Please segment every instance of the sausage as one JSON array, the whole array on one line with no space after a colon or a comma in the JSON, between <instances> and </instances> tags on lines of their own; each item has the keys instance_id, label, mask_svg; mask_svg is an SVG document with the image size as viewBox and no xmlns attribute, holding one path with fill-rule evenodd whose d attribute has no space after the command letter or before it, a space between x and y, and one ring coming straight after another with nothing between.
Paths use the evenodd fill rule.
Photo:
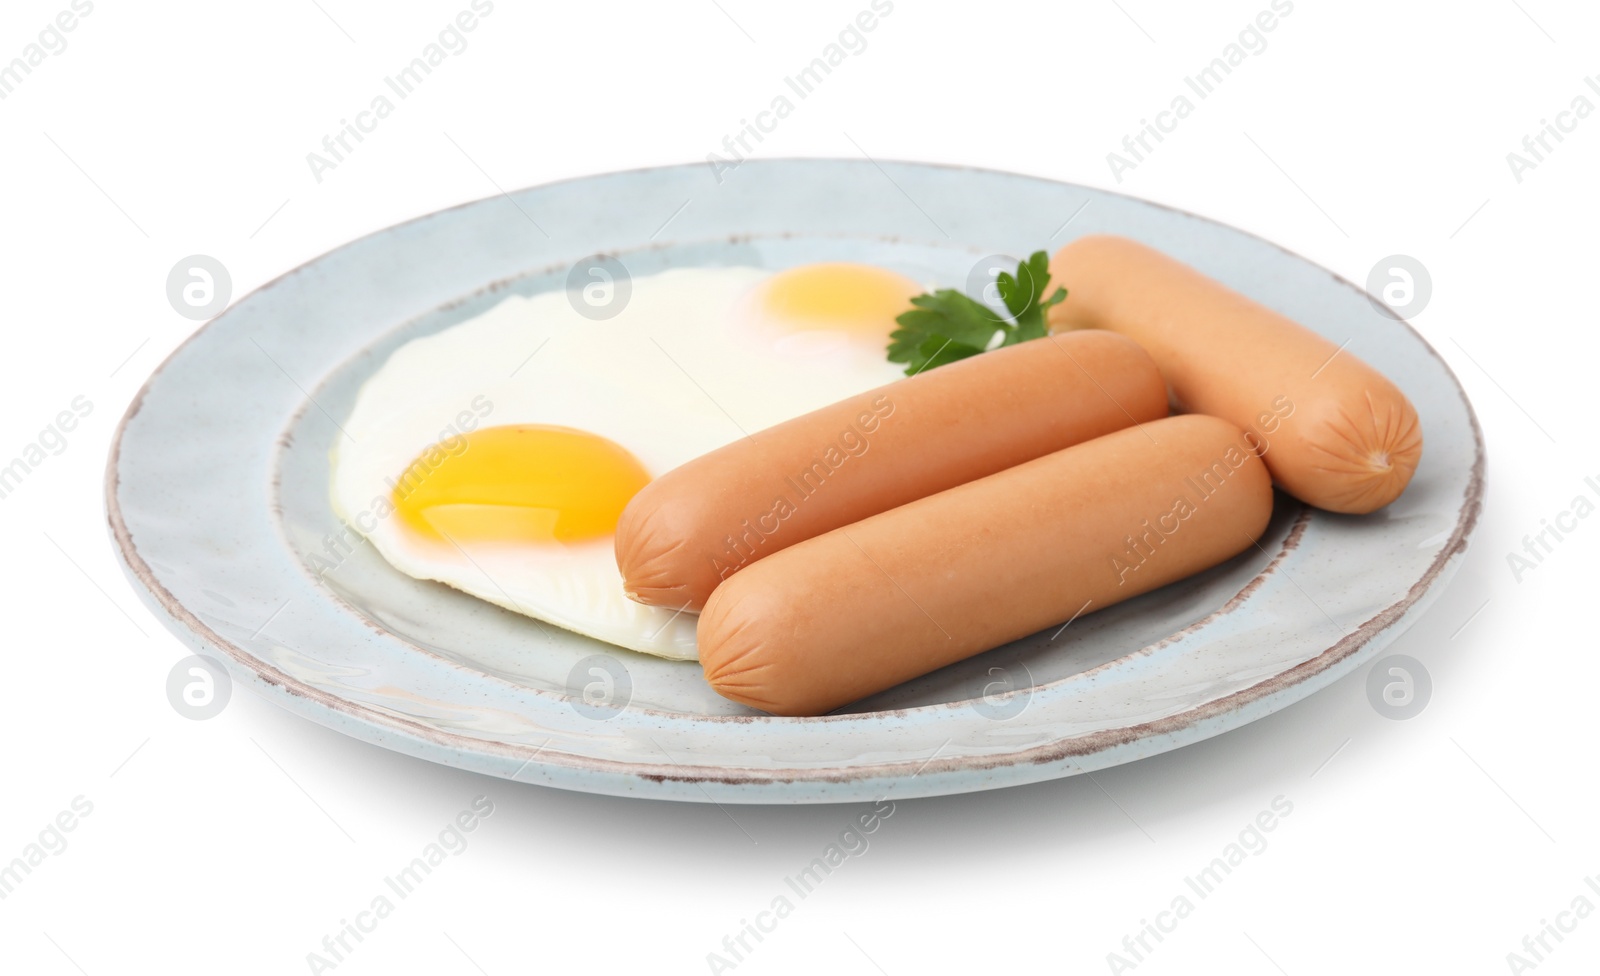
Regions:
<instances>
[{"instance_id":1,"label":"sausage","mask_svg":"<svg viewBox=\"0 0 1600 976\"><path fill-rule=\"evenodd\" d=\"M1127 426L1167 416L1166 387L1150 357L1131 340L1098 330L1032 340L973 356L864 393L756 433L666 472L635 495L620 516L615 538L616 559L629 597L647 605L698 612L718 583L760 559L796 543L904 503Z\"/></svg>"},{"instance_id":2,"label":"sausage","mask_svg":"<svg viewBox=\"0 0 1600 976\"><path fill-rule=\"evenodd\" d=\"M1135 339L1149 351L1168 380L1178 408L1228 419L1249 433L1278 484L1303 502L1338 513L1369 514L1400 496L1422 456L1422 433L1415 408L1393 383L1349 351L1169 257L1136 242L1115 236L1088 236L1064 246L1051 261L1051 276L1069 289L1067 299L1048 311L1051 329L1095 328L1113 330Z\"/></svg>"},{"instance_id":3,"label":"sausage","mask_svg":"<svg viewBox=\"0 0 1600 976\"><path fill-rule=\"evenodd\" d=\"M1235 425L1210 416L1184 415L1126 428L817 536L759 561L717 587L697 623L699 654L707 681L722 696L779 715L818 715L924 673L1201 571L1251 547L1269 521L1273 498L1269 473Z\"/></svg>"}]
</instances>

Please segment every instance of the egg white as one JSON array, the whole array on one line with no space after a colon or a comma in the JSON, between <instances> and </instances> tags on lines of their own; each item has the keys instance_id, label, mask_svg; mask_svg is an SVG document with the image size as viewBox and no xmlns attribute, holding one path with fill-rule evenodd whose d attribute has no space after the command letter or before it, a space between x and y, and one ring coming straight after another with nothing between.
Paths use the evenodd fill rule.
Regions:
<instances>
[{"instance_id":1,"label":"egg white","mask_svg":"<svg viewBox=\"0 0 1600 976\"><path fill-rule=\"evenodd\" d=\"M421 452L454 434L500 425L552 423L605 437L632 452L654 477L740 437L901 377L900 368L885 361L883 345L856 337L787 334L752 308L751 290L770 274L758 268L676 268L633 280L630 300L617 316L597 322L577 313L561 290L529 297L510 296L482 315L398 348L363 386L331 456L332 509L362 532L393 567L418 579L438 581L500 606L620 646L673 659L696 660L695 614L641 605L625 598L610 536L577 544L516 545L462 542L453 552L416 539L397 516L386 514L391 485Z\"/></svg>"}]
</instances>

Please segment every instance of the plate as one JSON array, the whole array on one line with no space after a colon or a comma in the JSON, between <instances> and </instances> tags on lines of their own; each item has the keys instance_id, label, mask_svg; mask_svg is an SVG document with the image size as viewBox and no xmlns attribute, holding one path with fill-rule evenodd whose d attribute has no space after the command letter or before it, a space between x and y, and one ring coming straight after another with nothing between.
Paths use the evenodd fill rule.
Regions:
<instances>
[{"instance_id":1,"label":"plate","mask_svg":"<svg viewBox=\"0 0 1600 976\"><path fill-rule=\"evenodd\" d=\"M723 803L839 802L966 792L1073 775L1160 753L1246 724L1311 694L1368 661L1421 614L1458 567L1481 508L1485 452L1474 412L1444 361L1410 328L1345 280L1270 243L1211 221L1104 191L1008 173L910 163L833 160L746 160L719 178L701 164L600 175L503 194L410 221L342 246L260 288L198 331L157 370L131 404L114 438L107 471L108 520L115 549L140 598L189 646L220 661L234 678L298 714L357 738L428 760L507 779L600 793ZM986 256L1047 248L1099 231L1139 238L1316 330L1387 373L1419 409L1426 449L1412 484L1399 501L1368 517L1331 515L1280 496L1260 546L1211 571L931 674L823 718L770 718L715 696L694 664L653 659L535 623L445 587L400 575L364 544L341 548L328 502L328 454L358 387L398 345L477 315L504 297L566 288L570 271L588 256L611 255L634 277L679 266L751 265L774 269L817 260L864 260L943 286L963 288Z\"/></svg>"}]
</instances>

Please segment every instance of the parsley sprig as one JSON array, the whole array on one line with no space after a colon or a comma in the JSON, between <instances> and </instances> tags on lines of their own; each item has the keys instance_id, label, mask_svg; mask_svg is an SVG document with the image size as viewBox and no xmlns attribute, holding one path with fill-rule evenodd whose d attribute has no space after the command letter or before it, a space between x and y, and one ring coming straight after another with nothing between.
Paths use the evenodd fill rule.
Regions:
<instances>
[{"instance_id":1,"label":"parsley sprig","mask_svg":"<svg viewBox=\"0 0 1600 976\"><path fill-rule=\"evenodd\" d=\"M1009 321L989 306L955 289L940 289L911 299L914 308L895 318L900 328L891 334L887 357L890 362L905 363L908 376L986 351L998 333L1003 333L1000 348L1047 335L1045 311L1066 298L1066 289L1058 287L1052 295L1040 301L1050 281L1046 251L1038 251L1019 264L1015 275L1003 271L996 278L997 289L1010 315Z\"/></svg>"}]
</instances>

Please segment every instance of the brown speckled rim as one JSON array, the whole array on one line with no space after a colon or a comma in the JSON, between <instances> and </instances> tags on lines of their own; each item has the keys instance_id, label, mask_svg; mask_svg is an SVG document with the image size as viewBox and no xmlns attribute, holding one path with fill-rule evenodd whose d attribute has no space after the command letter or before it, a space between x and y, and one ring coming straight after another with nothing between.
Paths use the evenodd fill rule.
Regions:
<instances>
[{"instance_id":1,"label":"brown speckled rim","mask_svg":"<svg viewBox=\"0 0 1600 976\"><path fill-rule=\"evenodd\" d=\"M124 568L173 621L268 686L369 726L444 748L594 773L630 777L652 782L714 783L742 786L797 783L842 784L1066 762L1145 739L1175 735L1260 700L1281 693L1348 660L1417 605L1465 548L1482 512L1487 453L1477 415L1450 366L1413 327L1375 301L1373 306L1409 332L1441 366L1460 397L1473 437L1474 459L1455 526L1433 561L1402 598L1378 612L1311 659L1239 691L1151 722L1092 732L1009 753L940 757L825 769L793 768L783 769L628 762L579 756L455 733L340 698L283 673L215 632L159 582L133 541L118 502L119 464L124 434L154 382L199 334L216 323L226 311L187 338L155 369L131 401L112 438L106 473L107 525ZM1271 575L1302 538L1312 511L1307 507L1298 514L1282 545L1262 571L1218 610L1177 633L1117 659L1150 654L1191 631L1234 610ZM909 708L797 718L770 716L694 716L658 711L677 720L787 723L868 722L884 716L934 712L965 707L969 700ZM1024 174L957 165L881 159L899 165L1031 180L1119 197L1207 223L1218 222L1172 206L1105 189ZM524 188L520 192L610 176L699 167L698 162L577 176ZM341 244L266 282L230 306L229 310L345 246ZM374 235L498 198L493 196L462 203L380 229ZM749 161L756 165L780 163L856 163L860 161L821 157L786 157ZM1320 267L1293 251L1231 225L1222 225L1309 265ZM1332 281L1365 296L1366 291L1330 270ZM1059 681L1075 680L1116 663L1109 662ZM1060 681L1029 689L1034 693Z\"/></svg>"}]
</instances>

